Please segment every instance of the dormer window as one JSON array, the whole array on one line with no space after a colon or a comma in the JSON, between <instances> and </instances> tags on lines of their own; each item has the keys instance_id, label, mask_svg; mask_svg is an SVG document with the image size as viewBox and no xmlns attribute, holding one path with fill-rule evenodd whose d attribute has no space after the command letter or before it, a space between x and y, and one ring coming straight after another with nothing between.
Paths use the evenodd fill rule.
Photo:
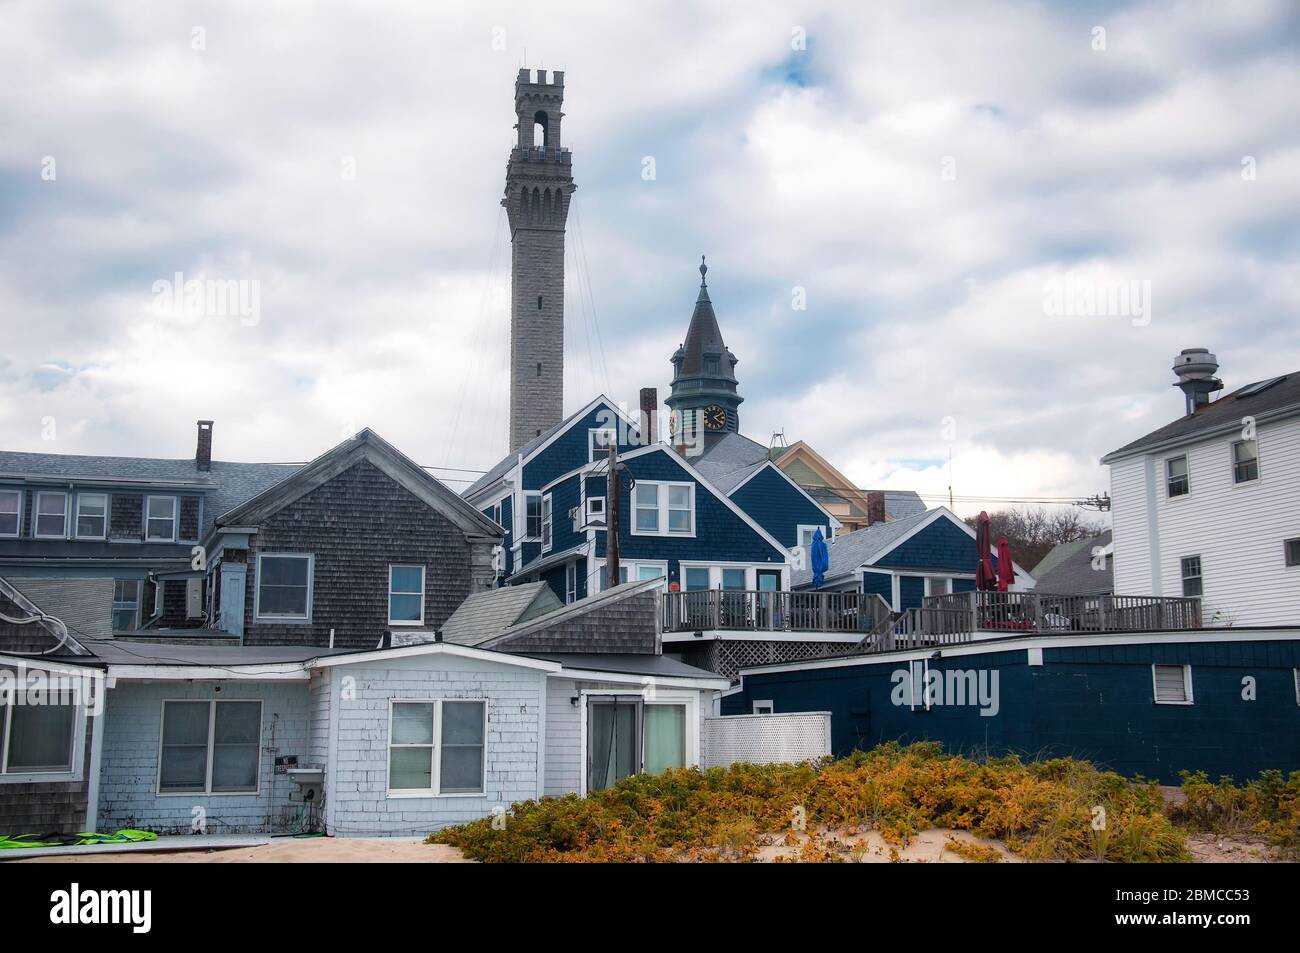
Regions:
<instances>
[{"instance_id":1,"label":"dormer window","mask_svg":"<svg viewBox=\"0 0 1300 953\"><path fill-rule=\"evenodd\" d=\"M0 536L17 536L19 532L22 497L22 491L14 489L1 489L0 494Z\"/></svg>"},{"instance_id":2,"label":"dormer window","mask_svg":"<svg viewBox=\"0 0 1300 953\"><path fill-rule=\"evenodd\" d=\"M106 532L107 496L102 494L78 493L77 500L76 533L77 539L104 539Z\"/></svg>"},{"instance_id":3,"label":"dormer window","mask_svg":"<svg viewBox=\"0 0 1300 953\"><path fill-rule=\"evenodd\" d=\"M150 541L173 541L176 537L176 501L175 497L157 496L148 496L147 504L146 539Z\"/></svg>"},{"instance_id":4,"label":"dormer window","mask_svg":"<svg viewBox=\"0 0 1300 953\"><path fill-rule=\"evenodd\" d=\"M67 538L67 513L68 497L66 493L43 491L37 494L34 536L38 538Z\"/></svg>"}]
</instances>

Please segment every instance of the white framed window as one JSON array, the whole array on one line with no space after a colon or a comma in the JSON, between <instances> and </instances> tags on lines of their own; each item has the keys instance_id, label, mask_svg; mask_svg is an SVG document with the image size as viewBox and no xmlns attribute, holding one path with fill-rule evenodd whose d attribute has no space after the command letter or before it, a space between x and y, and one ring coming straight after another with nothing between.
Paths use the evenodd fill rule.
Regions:
<instances>
[{"instance_id":1,"label":"white framed window","mask_svg":"<svg viewBox=\"0 0 1300 953\"><path fill-rule=\"evenodd\" d=\"M692 566L683 568L682 572L683 576L684 588L688 591L703 591L711 588L711 575L709 567Z\"/></svg>"},{"instance_id":2,"label":"white framed window","mask_svg":"<svg viewBox=\"0 0 1300 953\"><path fill-rule=\"evenodd\" d=\"M535 541L541 539L543 522L542 509L542 497L539 491L527 491L524 496L525 502L525 516L524 535L525 539Z\"/></svg>"},{"instance_id":3,"label":"white framed window","mask_svg":"<svg viewBox=\"0 0 1300 953\"><path fill-rule=\"evenodd\" d=\"M389 573L388 621L390 625L422 625L424 621L425 587L425 567L421 565L390 565Z\"/></svg>"},{"instance_id":4,"label":"white framed window","mask_svg":"<svg viewBox=\"0 0 1300 953\"><path fill-rule=\"evenodd\" d=\"M232 699L228 700L164 700L162 706L157 791L159 795L255 793L259 792L262 719L262 701Z\"/></svg>"},{"instance_id":5,"label":"white framed window","mask_svg":"<svg viewBox=\"0 0 1300 953\"><path fill-rule=\"evenodd\" d=\"M604 527L607 521L606 516L606 498L601 496L587 497L585 504L585 525Z\"/></svg>"},{"instance_id":6,"label":"white framed window","mask_svg":"<svg viewBox=\"0 0 1300 953\"><path fill-rule=\"evenodd\" d=\"M655 700L628 695L585 692L587 764L584 793L606 789L624 778L637 773L658 774L670 768L680 768L691 762L695 756L696 740L688 733L689 713L695 708L681 701Z\"/></svg>"},{"instance_id":7,"label":"white framed window","mask_svg":"<svg viewBox=\"0 0 1300 953\"><path fill-rule=\"evenodd\" d=\"M0 537L17 537L20 531L23 494L21 490L4 488L0 490Z\"/></svg>"},{"instance_id":8,"label":"white framed window","mask_svg":"<svg viewBox=\"0 0 1300 953\"><path fill-rule=\"evenodd\" d=\"M1184 597L1203 597L1203 582L1201 558L1198 554L1180 558L1180 571L1182 582L1182 592Z\"/></svg>"},{"instance_id":9,"label":"white framed window","mask_svg":"<svg viewBox=\"0 0 1300 953\"><path fill-rule=\"evenodd\" d=\"M47 538L62 539L67 538L68 520L68 494L60 491L38 491L36 499L35 522L33 535L37 538Z\"/></svg>"},{"instance_id":10,"label":"white framed window","mask_svg":"<svg viewBox=\"0 0 1300 953\"><path fill-rule=\"evenodd\" d=\"M76 513L76 538L81 539L102 539L106 537L108 498L106 494L98 493L78 493Z\"/></svg>"},{"instance_id":11,"label":"white framed window","mask_svg":"<svg viewBox=\"0 0 1300 953\"><path fill-rule=\"evenodd\" d=\"M925 577L925 592L926 596L945 595L950 594L952 581L950 577Z\"/></svg>"},{"instance_id":12,"label":"white framed window","mask_svg":"<svg viewBox=\"0 0 1300 953\"><path fill-rule=\"evenodd\" d=\"M695 533L695 484L637 480L633 488L633 508L632 535L693 537Z\"/></svg>"},{"instance_id":13,"label":"white framed window","mask_svg":"<svg viewBox=\"0 0 1300 953\"><path fill-rule=\"evenodd\" d=\"M80 779L84 748L84 710L71 696L42 693L38 698L23 692L15 692L0 702L0 784Z\"/></svg>"},{"instance_id":14,"label":"white framed window","mask_svg":"<svg viewBox=\"0 0 1300 953\"><path fill-rule=\"evenodd\" d=\"M1239 484L1259 480L1258 442L1254 439L1232 442L1233 479L1235 484Z\"/></svg>"},{"instance_id":15,"label":"white framed window","mask_svg":"<svg viewBox=\"0 0 1300 953\"><path fill-rule=\"evenodd\" d=\"M825 540L829 541L830 538L827 526L821 525L799 524L797 530L798 546L803 547L811 545L815 532L820 529Z\"/></svg>"},{"instance_id":16,"label":"white framed window","mask_svg":"<svg viewBox=\"0 0 1300 953\"><path fill-rule=\"evenodd\" d=\"M645 581L660 579L666 582L668 573L667 561L630 561L620 560L619 571L619 580L620 584L630 581ZM600 561L597 569L601 590L608 589L607 566L606 561Z\"/></svg>"},{"instance_id":17,"label":"white framed window","mask_svg":"<svg viewBox=\"0 0 1300 953\"><path fill-rule=\"evenodd\" d=\"M1193 704L1193 685L1190 665L1170 665L1152 664L1154 702L1160 704L1174 704L1189 705Z\"/></svg>"},{"instance_id":18,"label":"white framed window","mask_svg":"<svg viewBox=\"0 0 1300 953\"><path fill-rule=\"evenodd\" d=\"M540 535L542 552L549 551L552 545L553 537L552 494L546 494L541 497L541 514Z\"/></svg>"},{"instance_id":19,"label":"white framed window","mask_svg":"<svg viewBox=\"0 0 1300 953\"><path fill-rule=\"evenodd\" d=\"M1293 678L1296 696L1297 705L1300 705L1300 668L1293 669Z\"/></svg>"},{"instance_id":20,"label":"white framed window","mask_svg":"<svg viewBox=\"0 0 1300 953\"><path fill-rule=\"evenodd\" d=\"M313 590L314 558L311 554L261 553L257 560L257 583L255 601L255 619L267 621L310 622Z\"/></svg>"},{"instance_id":21,"label":"white framed window","mask_svg":"<svg viewBox=\"0 0 1300 953\"><path fill-rule=\"evenodd\" d=\"M1165 459L1167 497L1172 498L1189 494L1190 490L1188 460L1186 454Z\"/></svg>"},{"instance_id":22,"label":"white framed window","mask_svg":"<svg viewBox=\"0 0 1300 953\"><path fill-rule=\"evenodd\" d=\"M390 700L388 779L389 797L480 796L485 793L485 760L487 729L487 702L480 699L394 700Z\"/></svg>"},{"instance_id":23,"label":"white framed window","mask_svg":"<svg viewBox=\"0 0 1300 953\"><path fill-rule=\"evenodd\" d=\"M565 565L565 603L568 604L577 600L577 583L578 571L576 562L571 562Z\"/></svg>"},{"instance_id":24,"label":"white framed window","mask_svg":"<svg viewBox=\"0 0 1300 953\"><path fill-rule=\"evenodd\" d=\"M172 541L176 539L177 501L175 497L165 496L148 496L146 502L146 539L152 541Z\"/></svg>"},{"instance_id":25,"label":"white framed window","mask_svg":"<svg viewBox=\"0 0 1300 953\"><path fill-rule=\"evenodd\" d=\"M617 437L617 432L611 428L593 428L588 430L588 438L589 462L596 462L607 457L609 447L615 444Z\"/></svg>"},{"instance_id":26,"label":"white framed window","mask_svg":"<svg viewBox=\"0 0 1300 953\"><path fill-rule=\"evenodd\" d=\"M126 631L138 628L142 581L138 579L115 579L114 584L114 592L111 613L112 628L116 631ZM158 584L160 593L162 584L160 580Z\"/></svg>"},{"instance_id":27,"label":"white framed window","mask_svg":"<svg viewBox=\"0 0 1300 953\"><path fill-rule=\"evenodd\" d=\"M1300 566L1300 538L1284 539L1284 565L1287 567L1295 567Z\"/></svg>"},{"instance_id":28,"label":"white framed window","mask_svg":"<svg viewBox=\"0 0 1300 953\"><path fill-rule=\"evenodd\" d=\"M752 714L774 714L774 702L771 700L754 700L752 703Z\"/></svg>"}]
</instances>

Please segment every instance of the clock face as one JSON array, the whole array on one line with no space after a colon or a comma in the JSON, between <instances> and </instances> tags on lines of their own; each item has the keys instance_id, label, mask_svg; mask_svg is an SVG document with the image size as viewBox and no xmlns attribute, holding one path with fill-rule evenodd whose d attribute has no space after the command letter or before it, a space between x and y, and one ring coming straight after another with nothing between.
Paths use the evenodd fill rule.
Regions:
<instances>
[{"instance_id":1,"label":"clock face","mask_svg":"<svg viewBox=\"0 0 1300 953\"><path fill-rule=\"evenodd\" d=\"M725 429L727 424L727 415L725 410L721 407L717 405L710 405L704 409L704 421L706 429L713 431L717 431Z\"/></svg>"}]
</instances>

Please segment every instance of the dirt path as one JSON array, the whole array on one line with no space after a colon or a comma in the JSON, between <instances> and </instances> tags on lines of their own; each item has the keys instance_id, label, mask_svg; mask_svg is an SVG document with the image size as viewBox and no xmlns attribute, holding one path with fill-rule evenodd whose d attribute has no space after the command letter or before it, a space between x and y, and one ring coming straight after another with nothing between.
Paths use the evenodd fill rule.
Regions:
<instances>
[{"instance_id":1,"label":"dirt path","mask_svg":"<svg viewBox=\"0 0 1300 953\"><path fill-rule=\"evenodd\" d=\"M311 838L307 839L286 839L263 845L229 849L156 852L130 852L73 856L34 857L12 863L379 863L468 863L458 849L443 845L428 845L411 840Z\"/></svg>"}]
</instances>

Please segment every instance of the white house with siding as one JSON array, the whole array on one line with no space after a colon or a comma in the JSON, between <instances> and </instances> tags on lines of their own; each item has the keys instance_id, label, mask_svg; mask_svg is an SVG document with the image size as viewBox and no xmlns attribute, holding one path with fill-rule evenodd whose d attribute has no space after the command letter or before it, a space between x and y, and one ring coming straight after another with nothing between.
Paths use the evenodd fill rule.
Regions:
<instances>
[{"instance_id":1,"label":"white house with siding","mask_svg":"<svg viewBox=\"0 0 1300 953\"><path fill-rule=\"evenodd\" d=\"M1174 368L1188 401L1184 416L1106 455L1101 461L1110 466L1114 541L1114 592L1202 597L1205 626L1290 625L1300 620L1300 409L1300 371L1253 382L1211 401L1210 396L1222 389L1214 356L1199 348L1180 353Z\"/></svg>"}]
</instances>

